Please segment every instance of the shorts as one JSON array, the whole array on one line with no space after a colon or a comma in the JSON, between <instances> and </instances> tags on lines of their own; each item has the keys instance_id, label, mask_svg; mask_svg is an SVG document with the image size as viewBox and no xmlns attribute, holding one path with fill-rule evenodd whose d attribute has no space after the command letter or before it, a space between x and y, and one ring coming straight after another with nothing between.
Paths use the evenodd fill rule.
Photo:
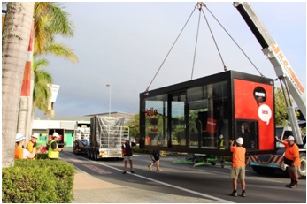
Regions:
<instances>
[{"instance_id":1,"label":"shorts","mask_svg":"<svg viewBox=\"0 0 307 204\"><path fill-rule=\"evenodd\" d=\"M298 167L294 166L290 166L288 167L290 171L297 171L298 169Z\"/></svg>"},{"instance_id":2,"label":"shorts","mask_svg":"<svg viewBox=\"0 0 307 204\"><path fill-rule=\"evenodd\" d=\"M245 179L245 167L243 166L237 166L239 167L232 168L231 171L231 178L238 179L238 178L242 180Z\"/></svg>"},{"instance_id":3,"label":"shorts","mask_svg":"<svg viewBox=\"0 0 307 204\"><path fill-rule=\"evenodd\" d=\"M130 160L128 161L132 160L132 156L124 156L124 161L127 161Z\"/></svg>"},{"instance_id":4,"label":"shorts","mask_svg":"<svg viewBox=\"0 0 307 204\"><path fill-rule=\"evenodd\" d=\"M159 161L159 156L154 156L154 160L157 161Z\"/></svg>"}]
</instances>

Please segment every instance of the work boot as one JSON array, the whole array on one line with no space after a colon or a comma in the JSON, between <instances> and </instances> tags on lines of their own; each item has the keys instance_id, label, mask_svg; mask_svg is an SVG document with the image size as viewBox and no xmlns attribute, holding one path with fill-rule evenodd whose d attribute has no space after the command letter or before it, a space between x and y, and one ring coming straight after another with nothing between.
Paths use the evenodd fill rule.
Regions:
<instances>
[{"instance_id":1,"label":"work boot","mask_svg":"<svg viewBox=\"0 0 307 204\"><path fill-rule=\"evenodd\" d=\"M152 166L150 165L148 165L149 170L152 171Z\"/></svg>"},{"instance_id":2,"label":"work boot","mask_svg":"<svg viewBox=\"0 0 307 204\"><path fill-rule=\"evenodd\" d=\"M158 171L163 171L160 169L160 168L156 170Z\"/></svg>"},{"instance_id":3,"label":"work boot","mask_svg":"<svg viewBox=\"0 0 307 204\"><path fill-rule=\"evenodd\" d=\"M237 194L235 189L231 194L228 195L237 197Z\"/></svg>"},{"instance_id":4,"label":"work boot","mask_svg":"<svg viewBox=\"0 0 307 204\"><path fill-rule=\"evenodd\" d=\"M287 187L291 187L295 182L294 178L293 180L292 178L290 183L285 186Z\"/></svg>"},{"instance_id":5,"label":"work boot","mask_svg":"<svg viewBox=\"0 0 307 204\"><path fill-rule=\"evenodd\" d=\"M293 188L297 188L297 181L293 180L293 184L292 184L288 187Z\"/></svg>"},{"instance_id":6,"label":"work boot","mask_svg":"<svg viewBox=\"0 0 307 204\"><path fill-rule=\"evenodd\" d=\"M244 189L242 192L242 197L246 197L246 194Z\"/></svg>"},{"instance_id":7,"label":"work boot","mask_svg":"<svg viewBox=\"0 0 307 204\"><path fill-rule=\"evenodd\" d=\"M125 172L124 170L123 174L127 174L126 170Z\"/></svg>"}]
</instances>

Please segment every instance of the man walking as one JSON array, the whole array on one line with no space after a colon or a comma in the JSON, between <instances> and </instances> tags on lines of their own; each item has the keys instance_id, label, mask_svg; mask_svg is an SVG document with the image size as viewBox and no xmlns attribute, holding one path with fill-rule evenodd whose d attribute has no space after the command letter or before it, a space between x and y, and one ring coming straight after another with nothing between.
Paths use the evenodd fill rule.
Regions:
<instances>
[{"instance_id":1,"label":"man walking","mask_svg":"<svg viewBox=\"0 0 307 204\"><path fill-rule=\"evenodd\" d=\"M286 140L280 140L276 135L276 140L284 145L286 149L285 148L284 163L288 165L289 165L288 172L289 172L289 176L291 180L290 184L286 185L286 186L291 188L295 188L297 187L298 175L297 171L300 166L299 147L295 144L294 137L290 135Z\"/></svg>"},{"instance_id":2,"label":"man walking","mask_svg":"<svg viewBox=\"0 0 307 204\"><path fill-rule=\"evenodd\" d=\"M246 150L247 149L243 148L243 139L244 138L240 137L234 142L236 143L235 145L233 140L228 141L230 142L230 150L233 154L232 157L232 161L231 178L233 178L233 192L230 194L229 195L237 197L237 181L238 177L241 181L242 189L242 196L244 197L246 196L245 189L245 156Z\"/></svg>"},{"instance_id":3,"label":"man walking","mask_svg":"<svg viewBox=\"0 0 307 204\"><path fill-rule=\"evenodd\" d=\"M160 151L156 149L153 149L151 156L153 157L152 161L148 166L148 167L151 172L152 168L152 166L155 162L157 169L157 171L161 171L159 164Z\"/></svg>"}]
</instances>

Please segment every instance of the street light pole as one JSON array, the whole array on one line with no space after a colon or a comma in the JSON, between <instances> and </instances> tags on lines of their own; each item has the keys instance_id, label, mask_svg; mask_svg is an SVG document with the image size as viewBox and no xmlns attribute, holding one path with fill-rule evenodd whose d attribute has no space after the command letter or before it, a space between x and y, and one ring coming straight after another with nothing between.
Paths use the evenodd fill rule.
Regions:
<instances>
[{"instance_id":1,"label":"street light pole","mask_svg":"<svg viewBox=\"0 0 307 204\"><path fill-rule=\"evenodd\" d=\"M109 117L111 117L111 85L109 84L107 84L106 87L109 87L110 92L109 93Z\"/></svg>"}]
</instances>

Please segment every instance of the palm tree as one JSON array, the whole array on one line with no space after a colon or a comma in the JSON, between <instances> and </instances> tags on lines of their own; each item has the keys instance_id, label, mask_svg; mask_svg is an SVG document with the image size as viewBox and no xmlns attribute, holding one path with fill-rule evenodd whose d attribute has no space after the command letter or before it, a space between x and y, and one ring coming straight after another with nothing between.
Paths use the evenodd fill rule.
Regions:
<instances>
[{"instance_id":1,"label":"palm tree","mask_svg":"<svg viewBox=\"0 0 307 204\"><path fill-rule=\"evenodd\" d=\"M27 51L31 28L34 10L34 2L11 2L7 4L7 12L5 17L2 35L2 142L2 168L8 167L14 164L14 151L15 137L17 129L17 122L19 106L19 98L22 78L27 56Z\"/></svg>"},{"instance_id":2,"label":"palm tree","mask_svg":"<svg viewBox=\"0 0 307 204\"><path fill-rule=\"evenodd\" d=\"M64 37L73 37L73 28L72 24L69 20L69 14L64 10L64 6L62 4L53 2L36 2L35 5L35 37L34 56L45 55L50 54L68 59L73 62L78 62L78 58L69 47L62 43L55 43L55 35L60 35Z\"/></svg>"},{"instance_id":3,"label":"palm tree","mask_svg":"<svg viewBox=\"0 0 307 204\"><path fill-rule=\"evenodd\" d=\"M47 59L43 58L38 59L34 58L33 69L35 78L34 81L33 103L33 114L36 106L39 110L41 110L45 113L49 112L48 111L48 102L51 94L50 92L50 88L46 85L48 84L52 84L53 82L51 74L42 68L42 66L47 67L49 66L49 62Z\"/></svg>"},{"instance_id":4,"label":"palm tree","mask_svg":"<svg viewBox=\"0 0 307 204\"><path fill-rule=\"evenodd\" d=\"M73 28L72 24L69 20L69 14L64 11L64 7L60 3L48 2L35 2L35 38L34 53L34 57L51 54L52 55L62 57L69 59L72 63L78 62L78 58L73 52L71 48L62 43L55 43L55 35L60 35L66 37L73 37ZM46 84L52 84L52 79L49 73L45 71L39 69L40 66L48 66L49 62L45 59L41 59L34 63L37 68L33 67L35 78L34 96L33 94L34 109L37 108L45 113L48 111L48 103L50 96L50 91Z\"/></svg>"}]
</instances>

